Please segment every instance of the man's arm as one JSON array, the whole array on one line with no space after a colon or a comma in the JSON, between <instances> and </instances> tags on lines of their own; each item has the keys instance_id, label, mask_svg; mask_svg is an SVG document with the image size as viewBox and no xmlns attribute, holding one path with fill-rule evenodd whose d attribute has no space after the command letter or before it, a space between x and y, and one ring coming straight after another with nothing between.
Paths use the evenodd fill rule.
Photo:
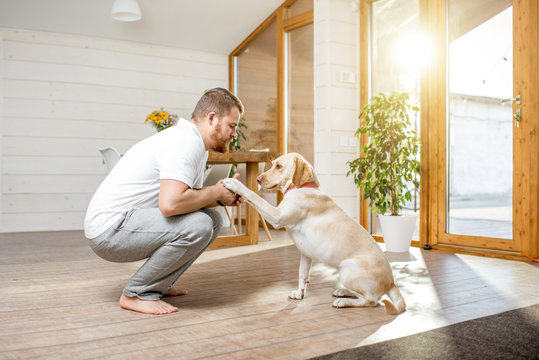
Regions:
<instances>
[{"instance_id":1,"label":"man's arm","mask_svg":"<svg viewBox=\"0 0 539 360\"><path fill-rule=\"evenodd\" d=\"M216 206L218 200L228 206L237 205L236 195L230 191L224 186L221 180L216 185L200 189L192 189L186 184L180 181L166 179L160 181L159 203L159 207L164 216L171 216L189 213L204 208Z\"/></svg>"}]
</instances>

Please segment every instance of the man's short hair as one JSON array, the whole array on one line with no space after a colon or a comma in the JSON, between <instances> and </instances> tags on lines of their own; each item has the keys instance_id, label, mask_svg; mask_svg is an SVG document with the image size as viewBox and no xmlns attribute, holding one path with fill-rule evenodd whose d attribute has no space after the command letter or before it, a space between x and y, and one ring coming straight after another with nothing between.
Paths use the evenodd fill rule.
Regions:
<instances>
[{"instance_id":1,"label":"man's short hair","mask_svg":"<svg viewBox=\"0 0 539 360\"><path fill-rule=\"evenodd\" d=\"M233 106L237 107L242 116L244 112L244 107L241 101L233 94L229 90L222 88L213 88L205 92L197 103L193 112L191 118L197 121L205 116L210 112L214 111L219 119L227 115Z\"/></svg>"}]
</instances>

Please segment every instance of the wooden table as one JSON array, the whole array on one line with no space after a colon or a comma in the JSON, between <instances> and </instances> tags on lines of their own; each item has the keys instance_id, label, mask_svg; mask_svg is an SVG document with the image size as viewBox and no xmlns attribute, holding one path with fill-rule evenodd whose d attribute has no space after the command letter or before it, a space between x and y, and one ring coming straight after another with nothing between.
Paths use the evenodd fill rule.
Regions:
<instances>
[{"instance_id":1,"label":"wooden table","mask_svg":"<svg viewBox=\"0 0 539 360\"><path fill-rule=\"evenodd\" d=\"M235 164L246 163L246 179L240 179L248 188L255 192L258 192L258 185L256 181L258 174L258 164L261 162L268 162L280 155L275 152L233 151L225 154L210 151L207 164ZM233 246L258 244L258 214L250 205L246 205L246 212L245 234L220 236L212 243L211 247Z\"/></svg>"}]
</instances>

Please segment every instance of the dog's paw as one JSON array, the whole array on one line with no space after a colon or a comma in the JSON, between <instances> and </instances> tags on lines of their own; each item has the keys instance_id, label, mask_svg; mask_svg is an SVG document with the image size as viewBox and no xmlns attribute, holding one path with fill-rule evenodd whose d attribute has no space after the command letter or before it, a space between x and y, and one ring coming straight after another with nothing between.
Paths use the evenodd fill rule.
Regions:
<instances>
[{"instance_id":1,"label":"dog's paw","mask_svg":"<svg viewBox=\"0 0 539 360\"><path fill-rule=\"evenodd\" d=\"M355 295L348 290L346 289L337 289L332 293L333 297L340 297L338 298L345 297L356 297Z\"/></svg>"},{"instance_id":2,"label":"dog's paw","mask_svg":"<svg viewBox=\"0 0 539 360\"><path fill-rule=\"evenodd\" d=\"M345 298L340 298L336 299L333 303L333 307L337 308L352 307L375 307L379 304L375 301L366 299L361 297L357 298L343 297Z\"/></svg>"},{"instance_id":3,"label":"dog's paw","mask_svg":"<svg viewBox=\"0 0 539 360\"><path fill-rule=\"evenodd\" d=\"M337 308L341 308L353 306L347 298L340 298L333 301L333 307Z\"/></svg>"},{"instance_id":4,"label":"dog's paw","mask_svg":"<svg viewBox=\"0 0 539 360\"><path fill-rule=\"evenodd\" d=\"M223 183L227 188L233 192L241 195L242 191L245 187L244 186L239 180L232 178L225 178L224 180L223 178Z\"/></svg>"},{"instance_id":5,"label":"dog's paw","mask_svg":"<svg viewBox=\"0 0 539 360\"><path fill-rule=\"evenodd\" d=\"M287 297L291 299L302 300L304 296L304 291L302 290L294 290L296 291L292 291Z\"/></svg>"}]
</instances>

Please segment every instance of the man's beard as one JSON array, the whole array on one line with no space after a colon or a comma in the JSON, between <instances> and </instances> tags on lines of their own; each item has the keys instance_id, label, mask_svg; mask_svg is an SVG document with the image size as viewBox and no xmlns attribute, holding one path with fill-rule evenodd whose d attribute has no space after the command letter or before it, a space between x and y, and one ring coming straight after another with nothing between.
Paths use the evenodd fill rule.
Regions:
<instances>
[{"instance_id":1,"label":"man's beard","mask_svg":"<svg viewBox=\"0 0 539 360\"><path fill-rule=\"evenodd\" d=\"M216 145L214 146L212 150L222 153L227 153L229 149L229 145L231 141L231 139L219 140L219 135L221 131L222 127L221 124L218 124L215 132L211 134L211 138Z\"/></svg>"},{"instance_id":2,"label":"man's beard","mask_svg":"<svg viewBox=\"0 0 539 360\"><path fill-rule=\"evenodd\" d=\"M213 150L217 152L223 153L227 153L229 150L229 148L230 140L225 140L224 142L219 144L215 146Z\"/></svg>"}]
</instances>

